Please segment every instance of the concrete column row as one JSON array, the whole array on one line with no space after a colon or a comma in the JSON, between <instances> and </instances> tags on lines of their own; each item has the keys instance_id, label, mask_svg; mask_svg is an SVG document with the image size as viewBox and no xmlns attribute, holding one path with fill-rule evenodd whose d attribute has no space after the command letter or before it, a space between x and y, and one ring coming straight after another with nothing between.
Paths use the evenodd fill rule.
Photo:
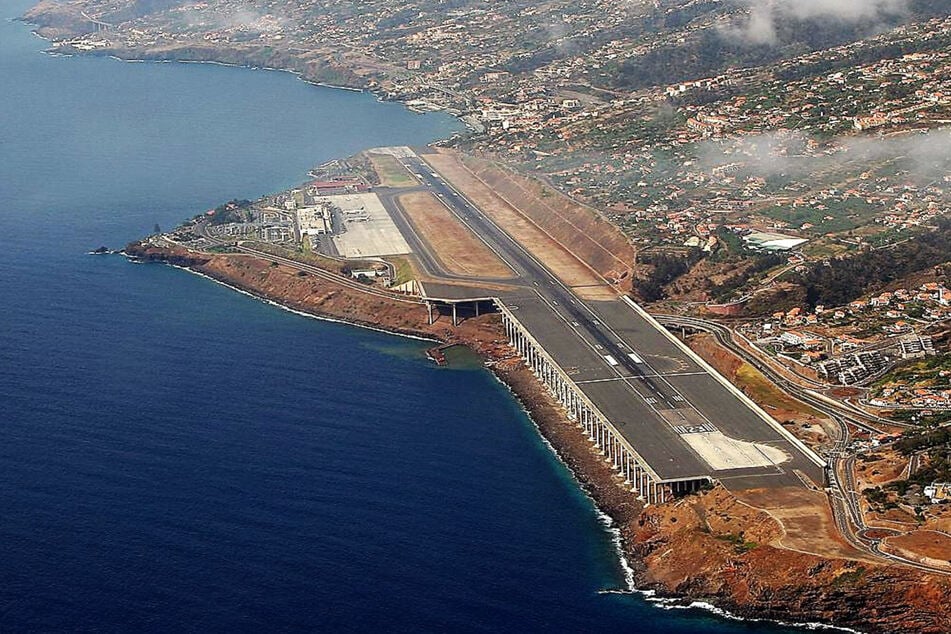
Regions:
<instances>
[{"instance_id":1,"label":"concrete column row","mask_svg":"<svg viewBox=\"0 0 951 634\"><path fill-rule=\"evenodd\" d=\"M611 466L640 497L649 504L661 503L669 499L670 491L667 485L655 481L617 435L612 426L589 407L576 385L565 377L543 351L537 348L519 323L503 310L502 317L506 334L510 342L532 371L564 407L569 418L577 423Z\"/></svg>"}]
</instances>

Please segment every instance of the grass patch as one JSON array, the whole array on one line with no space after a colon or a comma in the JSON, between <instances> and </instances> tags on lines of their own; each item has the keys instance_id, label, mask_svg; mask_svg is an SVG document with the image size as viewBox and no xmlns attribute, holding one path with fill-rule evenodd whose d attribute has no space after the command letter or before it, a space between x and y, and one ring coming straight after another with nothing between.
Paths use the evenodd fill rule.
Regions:
<instances>
[{"instance_id":1,"label":"grass patch","mask_svg":"<svg viewBox=\"0 0 951 634\"><path fill-rule=\"evenodd\" d=\"M380 180L381 185L388 187L398 188L411 187L416 186L418 183L396 158L388 155L376 154L368 154L369 160Z\"/></svg>"},{"instance_id":2,"label":"grass patch","mask_svg":"<svg viewBox=\"0 0 951 634\"><path fill-rule=\"evenodd\" d=\"M837 588L855 584L862 579L866 571L865 568L861 566L854 570L845 572L836 577L832 585Z\"/></svg>"},{"instance_id":3,"label":"grass patch","mask_svg":"<svg viewBox=\"0 0 951 634\"><path fill-rule=\"evenodd\" d=\"M883 387L894 384L905 386L943 388L948 386L949 381L946 377L951 370L951 353L948 353L918 360L902 365L892 371L877 381L873 387L877 393Z\"/></svg>"},{"instance_id":4,"label":"grass patch","mask_svg":"<svg viewBox=\"0 0 951 634\"><path fill-rule=\"evenodd\" d=\"M816 417L822 417L816 410L784 393L775 386L762 374L751 365L744 362L736 372L735 380L754 402L762 406L764 405L792 411L796 411Z\"/></svg>"},{"instance_id":5,"label":"grass patch","mask_svg":"<svg viewBox=\"0 0 951 634\"><path fill-rule=\"evenodd\" d=\"M731 533L728 534L715 536L716 538L722 541L726 541L733 544L735 553L742 554L748 552L758 547L759 544L755 542L745 540L742 534L738 535Z\"/></svg>"},{"instance_id":6,"label":"grass patch","mask_svg":"<svg viewBox=\"0 0 951 634\"><path fill-rule=\"evenodd\" d=\"M400 285L417 278L416 270L409 257L400 257L396 256L386 258L386 261L393 265L395 272L395 278L392 285Z\"/></svg>"}]
</instances>

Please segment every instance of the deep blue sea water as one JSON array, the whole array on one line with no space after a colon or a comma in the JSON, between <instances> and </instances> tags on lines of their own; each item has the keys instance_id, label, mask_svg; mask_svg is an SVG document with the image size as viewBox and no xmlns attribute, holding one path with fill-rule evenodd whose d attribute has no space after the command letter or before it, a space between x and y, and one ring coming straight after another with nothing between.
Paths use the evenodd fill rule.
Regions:
<instances>
[{"instance_id":1,"label":"deep blue sea water","mask_svg":"<svg viewBox=\"0 0 951 634\"><path fill-rule=\"evenodd\" d=\"M564 467L552 456L510 394L482 369L438 369L424 360L422 343L290 314L181 271L84 253L100 245L117 246L233 197L253 197L297 183L312 165L368 146L428 142L458 129L448 117L415 115L364 95L309 86L286 74L201 65L128 64L106 59L50 57L25 26L5 20L26 10L29 0L11 0L0 5L0 392L0 631L475 631L780 632L776 629L719 620L702 611L663 611L634 596L601 592L623 586L623 575L609 534Z\"/></svg>"}]
</instances>

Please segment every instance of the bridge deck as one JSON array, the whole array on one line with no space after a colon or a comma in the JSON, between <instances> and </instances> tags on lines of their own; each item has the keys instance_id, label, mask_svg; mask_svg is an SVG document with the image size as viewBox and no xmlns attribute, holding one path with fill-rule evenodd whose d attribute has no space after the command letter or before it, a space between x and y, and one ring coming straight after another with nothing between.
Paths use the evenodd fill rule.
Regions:
<instances>
[{"instance_id":1,"label":"bridge deck","mask_svg":"<svg viewBox=\"0 0 951 634\"><path fill-rule=\"evenodd\" d=\"M577 301L578 305L566 307L529 291L503 297L502 302L663 481L710 476L728 484L732 481L748 486L802 485L793 470L802 471L818 483L822 481L822 470L798 448L651 323L624 302ZM611 341L594 337L589 329L593 325ZM578 314L588 314L592 323L580 324Z\"/></svg>"}]
</instances>

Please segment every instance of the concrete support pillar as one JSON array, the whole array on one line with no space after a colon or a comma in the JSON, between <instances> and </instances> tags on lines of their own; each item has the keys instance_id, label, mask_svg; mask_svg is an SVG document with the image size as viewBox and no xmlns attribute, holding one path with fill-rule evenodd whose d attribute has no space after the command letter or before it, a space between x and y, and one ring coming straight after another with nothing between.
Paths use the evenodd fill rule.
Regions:
<instances>
[{"instance_id":1,"label":"concrete support pillar","mask_svg":"<svg viewBox=\"0 0 951 634\"><path fill-rule=\"evenodd\" d=\"M434 323L433 312L433 308L432 303L427 301L426 304L428 312L428 324L431 325Z\"/></svg>"},{"instance_id":2,"label":"concrete support pillar","mask_svg":"<svg viewBox=\"0 0 951 634\"><path fill-rule=\"evenodd\" d=\"M453 302L452 307L453 326L457 326L458 324L457 311L457 304Z\"/></svg>"}]
</instances>

